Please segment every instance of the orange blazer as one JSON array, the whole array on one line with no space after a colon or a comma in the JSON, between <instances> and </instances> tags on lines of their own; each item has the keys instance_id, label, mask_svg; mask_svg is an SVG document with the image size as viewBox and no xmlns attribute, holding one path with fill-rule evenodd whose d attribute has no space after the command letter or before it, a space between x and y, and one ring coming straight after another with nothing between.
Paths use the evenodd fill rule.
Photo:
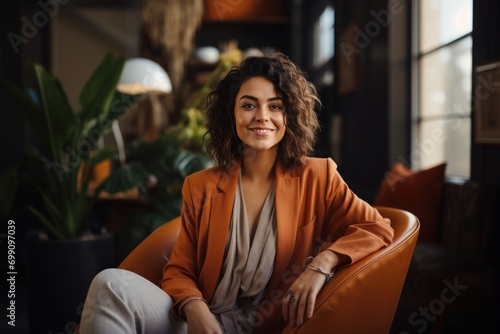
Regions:
<instances>
[{"instance_id":1,"label":"orange blazer","mask_svg":"<svg viewBox=\"0 0 500 334\"><path fill-rule=\"evenodd\" d=\"M307 158L304 166L296 167L287 172L278 163L276 168L275 201L277 232L277 251L272 275L267 289L266 298L255 320L254 333L278 333L285 324L281 315L281 299L291 284L304 270L306 257L315 255L327 245L328 249L348 256L352 263L387 245L392 241L393 233L389 220L382 217L377 210L355 195L341 177L333 160L329 158ZM179 307L183 299L192 296L201 297L208 301L212 298L218 283L228 236L240 166L236 165L227 173L216 167L198 172L186 178L182 189L183 199L181 231L172 251L171 257L164 268L161 288L174 299L173 313L180 315Z\"/></svg>"}]
</instances>

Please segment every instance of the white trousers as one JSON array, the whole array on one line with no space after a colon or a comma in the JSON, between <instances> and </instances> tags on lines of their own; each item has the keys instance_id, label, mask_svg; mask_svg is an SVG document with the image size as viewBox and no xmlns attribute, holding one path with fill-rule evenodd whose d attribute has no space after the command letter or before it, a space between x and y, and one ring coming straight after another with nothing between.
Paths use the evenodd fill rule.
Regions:
<instances>
[{"instance_id":1,"label":"white trousers","mask_svg":"<svg viewBox=\"0 0 500 334\"><path fill-rule=\"evenodd\" d=\"M176 318L170 311L173 302L172 298L159 287L141 276L132 272L120 269L106 269L98 274L93 280L89 289L80 321L80 333L106 334L111 333L115 334L142 333L154 334L158 333L187 334L187 323L181 319Z\"/></svg>"}]
</instances>

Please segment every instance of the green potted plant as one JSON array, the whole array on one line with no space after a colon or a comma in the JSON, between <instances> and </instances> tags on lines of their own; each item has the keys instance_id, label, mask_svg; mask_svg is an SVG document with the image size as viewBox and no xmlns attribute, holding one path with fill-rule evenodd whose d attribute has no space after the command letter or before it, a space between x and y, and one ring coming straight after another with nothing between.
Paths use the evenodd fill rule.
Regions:
<instances>
[{"instance_id":1,"label":"green potted plant","mask_svg":"<svg viewBox=\"0 0 500 334\"><path fill-rule=\"evenodd\" d=\"M29 210L45 227L44 233L35 232L28 239L27 246L28 296L30 328L39 332L64 332L79 320L79 309L92 278L98 271L115 265L113 236L106 233L97 233L89 229L89 219L103 184L91 194L89 188L95 166L115 153L112 149L98 149L98 143L109 130L114 120L121 116L134 101L134 97L117 93L116 88L124 63L124 58L107 54L84 86L79 97L80 109L77 113L72 110L63 88L57 78L39 64L33 64L38 89L25 91L2 78L0 82L1 87L34 130L38 140L27 152L27 163L19 169L22 180L29 180L39 194L40 204L26 203ZM47 309L49 299L51 307Z\"/></svg>"}]
</instances>

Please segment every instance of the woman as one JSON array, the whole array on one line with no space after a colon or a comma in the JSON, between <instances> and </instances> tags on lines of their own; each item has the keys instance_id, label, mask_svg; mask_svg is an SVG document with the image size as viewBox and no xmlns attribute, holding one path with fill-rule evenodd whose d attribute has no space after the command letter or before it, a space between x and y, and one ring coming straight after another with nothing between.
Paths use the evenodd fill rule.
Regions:
<instances>
[{"instance_id":1,"label":"woman","mask_svg":"<svg viewBox=\"0 0 500 334\"><path fill-rule=\"evenodd\" d=\"M116 332L178 333L278 333L284 325L299 326L313 315L316 296L331 277L335 269L352 263L390 243L394 234L389 221L381 217L376 210L356 196L343 181L331 159L309 158L319 127L315 111L319 103L315 90L298 68L281 53L266 57L253 57L245 59L239 68L233 68L209 96L206 116L208 133L207 150L218 166L186 177L183 188L182 229L163 274L161 289L134 274L109 269L98 275L91 286L82 317L81 333Z\"/></svg>"}]
</instances>

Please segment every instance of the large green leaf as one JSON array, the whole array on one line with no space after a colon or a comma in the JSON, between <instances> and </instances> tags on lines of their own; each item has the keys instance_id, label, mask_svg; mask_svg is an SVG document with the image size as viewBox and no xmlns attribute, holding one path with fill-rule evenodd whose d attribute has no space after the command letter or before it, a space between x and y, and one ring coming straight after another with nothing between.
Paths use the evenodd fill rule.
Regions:
<instances>
[{"instance_id":1,"label":"large green leaf","mask_svg":"<svg viewBox=\"0 0 500 334\"><path fill-rule=\"evenodd\" d=\"M67 224L68 228L68 232L73 238L83 233L86 227L85 225L90 214L92 207L91 203L88 198L88 183L85 182L85 184L82 184L82 188L77 195L75 202L71 208L70 208L73 221L68 221Z\"/></svg>"},{"instance_id":2,"label":"large green leaf","mask_svg":"<svg viewBox=\"0 0 500 334\"><path fill-rule=\"evenodd\" d=\"M66 238L65 234L63 233L59 227L55 226L54 225L51 220L47 219L40 211L35 208L31 206L30 205L29 209L51 232L57 239L61 239L61 240Z\"/></svg>"},{"instance_id":3,"label":"large green leaf","mask_svg":"<svg viewBox=\"0 0 500 334\"><path fill-rule=\"evenodd\" d=\"M109 109L109 113L105 116L109 120L113 120L117 119L122 116L132 108L142 97L142 95L134 95L126 94L116 91Z\"/></svg>"},{"instance_id":4,"label":"large green leaf","mask_svg":"<svg viewBox=\"0 0 500 334\"><path fill-rule=\"evenodd\" d=\"M107 54L93 73L85 85L80 95L80 103L82 108L81 115L81 119L85 122L91 119L99 119L103 117L109 112L120 76L126 59L122 56L117 57L111 54Z\"/></svg>"},{"instance_id":5,"label":"large green leaf","mask_svg":"<svg viewBox=\"0 0 500 334\"><path fill-rule=\"evenodd\" d=\"M137 95L128 95L116 91L110 107L108 113L99 116L102 118L94 118L84 122L82 130L82 135L86 138L89 143L97 143L98 139L110 132L113 121L124 115L137 101L140 97Z\"/></svg>"},{"instance_id":6,"label":"large green leaf","mask_svg":"<svg viewBox=\"0 0 500 334\"><path fill-rule=\"evenodd\" d=\"M63 162L63 158L61 153L65 144L69 141L70 137L74 132L77 125L77 119L70 106L65 93L59 81L40 64L35 64L34 69L37 77L44 114L44 125L39 124L34 124L35 127L40 126L45 126L47 129L50 140L49 140L52 157L58 161Z\"/></svg>"},{"instance_id":7,"label":"large green leaf","mask_svg":"<svg viewBox=\"0 0 500 334\"><path fill-rule=\"evenodd\" d=\"M206 154L192 152L190 151L182 150L177 157L175 161L175 164L179 173L180 173L183 178L195 172L206 168L211 166L211 162L209 158Z\"/></svg>"}]
</instances>

